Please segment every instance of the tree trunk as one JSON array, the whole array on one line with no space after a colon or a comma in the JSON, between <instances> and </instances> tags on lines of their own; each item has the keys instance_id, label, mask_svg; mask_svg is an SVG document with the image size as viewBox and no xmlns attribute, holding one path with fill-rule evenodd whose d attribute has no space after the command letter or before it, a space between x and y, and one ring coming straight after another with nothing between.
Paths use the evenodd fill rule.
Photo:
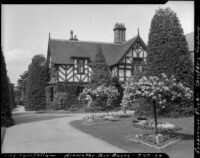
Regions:
<instances>
[{"instance_id":1,"label":"tree trunk","mask_svg":"<svg viewBox=\"0 0 200 158\"><path fill-rule=\"evenodd\" d=\"M92 109L93 116L92 114L92 118L94 121L95 115L94 106Z\"/></svg>"},{"instance_id":2,"label":"tree trunk","mask_svg":"<svg viewBox=\"0 0 200 158\"><path fill-rule=\"evenodd\" d=\"M125 107L124 112L125 116L126 115L126 111L127 109Z\"/></svg>"},{"instance_id":3,"label":"tree trunk","mask_svg":"<svg viewBox=\"0 0 200 158\"><path fill-rule=\"evenodd\" d=\"M157 133L158 132L157 125L157 120L156 107L156 102L157 101L153 100L153 104L154 114L155 128L155 132Z\"/></svg>"}]
</instances>

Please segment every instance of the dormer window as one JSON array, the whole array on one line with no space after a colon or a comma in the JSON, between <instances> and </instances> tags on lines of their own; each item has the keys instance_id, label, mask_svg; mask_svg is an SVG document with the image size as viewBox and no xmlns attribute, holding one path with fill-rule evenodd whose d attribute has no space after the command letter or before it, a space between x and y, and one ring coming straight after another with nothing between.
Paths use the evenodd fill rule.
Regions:
<instances>
[{"instance_id":1,"label":"dormer window","mask_svg":"<svg viewBox=\"0 0 200 158\"><path fill-rule=\"evenodd\" d=\"M138 69L141 73L142 71L143 64L142 66L143 62L143 58L133 58L133 65L132 74L134 74L137 70L135 69Z\"/></svg>"},{"instance_id":2,"label":"dormer window","mask_svg":"<svg viewBox=\"0 0 200 158\"><path fill-rule=\"evenodd\" d=\"M77 68L78 66L77 73L82 74L86 73L85 72L84 60L82 59L78 59Z\"/></svg>"},{"instance_id":3,"label":"dormer window","mask_svg":"<svg viewBox=\"0 0 200 158\"><path fill-rule=\"evenodd\" d=\"M84 57L80 58L82 57L77 58L73 57L74 69L74 73L77 74L83 74L87 73L88 64L89 58Z\"/></svg>"}]
</instances>

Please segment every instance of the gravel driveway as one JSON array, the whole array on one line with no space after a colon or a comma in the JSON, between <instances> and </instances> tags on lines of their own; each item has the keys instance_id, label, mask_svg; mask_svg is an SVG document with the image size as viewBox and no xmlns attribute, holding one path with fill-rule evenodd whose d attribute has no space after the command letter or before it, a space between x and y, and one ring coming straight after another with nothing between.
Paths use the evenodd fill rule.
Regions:
<instances>
[{"instance_id":1,"label":"gravel driveway","mask_svg":"<svg viewBox=\"0 0 200 158\"><path fill-rule=\"evenodd\" d=\"M87 114L37 114L33 112L27 112L23 111L22 107L20 107L20 111L16 110L14 111L13 116L14 120L16 121L16 125L13 126L6 129L6 132L4 140L2 149L2 153L70 153L68 152L75 153L81 153L96 152L100 153L102 152L111 153L118 152L122 153L126 151L110 144L104 141L82 132L74 128L70 124L70 122L76 120L81 119Z\"/></svg>"}]
</instances>

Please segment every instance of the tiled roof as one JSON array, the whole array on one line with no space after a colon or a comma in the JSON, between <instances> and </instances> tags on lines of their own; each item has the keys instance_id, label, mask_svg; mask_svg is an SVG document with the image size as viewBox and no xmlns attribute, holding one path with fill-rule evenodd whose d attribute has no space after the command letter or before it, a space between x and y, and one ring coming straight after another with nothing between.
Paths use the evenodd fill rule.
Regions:
<instances>
[{"instance_id":1,"label":"tiled roof","mask_svg":"<svg viewBox=\"0 0 200 158\"><path fill-rule=\"evenodd\" d=\"M194 32L190 33L189 33L185 35L186 39L186 40L188 44L189 51L194 51Z\"/></svg>"},{"instance_id":2,"label":"tiled roof","mask_svg":"<svg viewBox=\"0 0 200 158\"><path fill-rule=\"evenodd\" d=\"M116 64L121 58L124 54L136 40L141 40L145 47L147 47L139 36L137 36L133 38L122 44L108 43L97 42L83 41L64 40L50 39L49 42L49 50L52 60L53 64L72 64L72 60L71 57L90 57L91 60L93 60L97 49L97 45L101 47L107 63L110 66Z\"/></svg>"}]
</instances>

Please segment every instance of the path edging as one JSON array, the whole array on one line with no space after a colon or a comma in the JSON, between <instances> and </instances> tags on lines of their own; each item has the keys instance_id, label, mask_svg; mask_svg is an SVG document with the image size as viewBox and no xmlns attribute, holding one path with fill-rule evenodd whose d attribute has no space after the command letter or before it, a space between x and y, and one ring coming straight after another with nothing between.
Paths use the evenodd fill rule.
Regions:
<instances>
[{"instance_id":1,"label":"path edging","mask_svg":"<svg viewBox=\"0 0 200 158\"><path fill-rule=\"evenodd\" d=\"M165 148L166 147L179 141L181 140L179 139L175 140L168 143L160 147L153 145L150 144L142 141L141 140L137 140L132 138L130 138L127 140L135 141L135 142L144 144L148 146L153 147L160 150L161 149Z\"/></svg>"},{"instance_id":2,"label":"path edging","mask_svg":"<svg viewBox=\"0 0 200 158\"><path fill-rule=\"evenodd\" d=\"M4 130L0 131L4 133L3 134L1 133L2 134L1 139L1 149L2 147L3 142L5 135L6 131L6 127L2 127L0 128Z\"/></svg>"}]
</instances>

